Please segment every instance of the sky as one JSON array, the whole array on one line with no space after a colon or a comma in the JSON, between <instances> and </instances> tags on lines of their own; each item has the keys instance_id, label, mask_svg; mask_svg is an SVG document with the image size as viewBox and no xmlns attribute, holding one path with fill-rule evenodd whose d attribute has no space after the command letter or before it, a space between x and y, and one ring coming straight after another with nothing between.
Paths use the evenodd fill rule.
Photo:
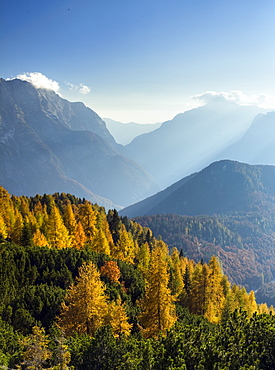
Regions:
<instances>
[{"instance_id":1,"label":"sky","mask_svg":"<svg viewBox=\"0 0 275 370\"><path fill-rule=\"evenodd\" d=\"M246 104L258 104L267 108L275 108L275 0L203 0L46 0L0 0L0 77L7 79L18 77L29 80L37 86L51 88L70 101L82 101L101 116L123 122L154 123L172 119L175 115L198 105L210 98L219 94L231 100Z\"/></svg>"}]
</instances>

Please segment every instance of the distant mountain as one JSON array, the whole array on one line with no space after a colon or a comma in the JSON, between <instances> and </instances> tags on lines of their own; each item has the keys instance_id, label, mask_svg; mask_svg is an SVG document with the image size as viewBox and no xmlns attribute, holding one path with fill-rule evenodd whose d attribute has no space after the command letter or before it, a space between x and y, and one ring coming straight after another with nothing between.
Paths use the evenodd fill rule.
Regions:
<instances>
[{"instance_id":1,"label":"distant mountain","mask_svg":"<svg viewBox=\"0 0 275 370\"><path fill-rule=\"evenodd\" d=\"M228 214L236 212L247 212L259 210L265 210L275 211L275 166L252 165L226 160L221 160L210 165L201 171L181 180L175 184L160 192L155 195L122 210L121 214L130 217L159 214L198 215Z\"/></svg>"},{"instance_id":2,"label":"distant mountain","mask_svg":"<svg viewBox=\"0 0 275 370\"><path fill-rule=\"evenodd\" d=\"M120 211L121 216L135 217L137 222L144 226L151 228L155 236L159 236L171 247L176 247L183 250L184 255L197 261L203 260L208 261L212 255L218 256L222 262L224 270L229 277L232 283L245 285L247 289L257 289L265 283L275 280L275 256L274 252L275 238L275 166L261 165L252 165L226 160L221 160L210 165L205 169L182 180L153 196Z\"/></svg>"},{"instance_id":3,"label":"distant mountain","mask_svg":"<svg viewBox=\"0 0 275 370\"><path fill-rule=\"evenodd\" d=\"M121 155L122 147L117 144L107 129L104 121L94 112L80 103L71 103L63 99L52 91L34 88L30 83L16 79L10 81L0 80L0 184L10 192L16 195L31 195L58 192L68 192L80 197L84 197L105 206L125 205L144 198L146 195L154 193L157 187L150 175L132 160ZM111 199L107 201L102 198Z\"/></svg>"},{"instance_id":4,"label":"distant mountain","mask_svg":"<svg viewBox=\"0 0 275 370\"><path fill-rule=\"evenodd\" d=\"M128 144L136 137L142 134L147 133L153 131L161 126L161 123L149 124L140 124L132 122L127 123L123 123L108 118L104 118L104 120L108 129L112 135L115 139L117 143L124 145Z\"/></svg>"},{"instance_id":5,"label":"distant mountain","mask_svg":"<svg viewBox=\"0 0 275 370\"><path fill-rule=\"evenodd\" d=\"M161 127L154 131L137 137L126 147L131 153L132 158L138 162L144 168L153 175L162 187L166 187L184 177L203 168L216 160L219 153L242 137L249 127L257 114L264 111L257 107L245 106L239 105L221 98L214 99L204 106L179 114L170 121L164 122Z\"/></svg>"},{"instance_id":6,"label":"distant mountain","mask_svg":"<svg viewBox=\"0 0 275 370\"><path fill-rule=\"evenodd\" d=\"M240 161L252 164L260 164L275 165L275 112L269 112L266 114L259 114L253 121L250 127L242 138L222 152L219 156L221 158L226 158Z\"/></svg>"}]
</instances>

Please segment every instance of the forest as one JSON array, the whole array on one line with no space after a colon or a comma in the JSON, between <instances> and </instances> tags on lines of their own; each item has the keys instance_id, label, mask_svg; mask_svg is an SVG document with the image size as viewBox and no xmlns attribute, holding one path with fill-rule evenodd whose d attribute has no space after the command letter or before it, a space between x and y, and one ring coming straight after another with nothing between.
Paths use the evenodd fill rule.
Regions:
<instances>
[{"instance_id":1,"label":"forest","mask_svg":"<svg viewBox=\"0 0 275 370\"><path fill-rule=\"evenodd\" d=\"M253 289L249 293L242 285L232 284L224 273L218 256L211 256L207 262L190 260L178 248L170 247L160 238L155 237L151 229L125 217L120 217L115 209L106 213L104 208L69 194L61 193L31 197L10 195L4 188L0 186L0 291L1 295L0 314L0 368L23 369L193 369L273 369L275 365L275 309L265 303L257 304ZM223 238L235 238L231 234L224 230Z\"/></svg>"}]
</instances>

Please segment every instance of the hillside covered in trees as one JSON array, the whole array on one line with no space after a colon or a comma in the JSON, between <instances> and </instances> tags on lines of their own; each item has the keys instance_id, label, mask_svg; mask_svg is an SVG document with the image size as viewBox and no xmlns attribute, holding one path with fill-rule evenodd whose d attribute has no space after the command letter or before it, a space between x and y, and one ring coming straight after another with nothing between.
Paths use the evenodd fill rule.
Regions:
<instances>
[{"instance_id":1,"label":"hillside covered in trees","mask_svg":"<svg viewBox=\"0 0 275 370\"><path fill-rule=\"evenodd\" d=\"M177 248L169 249L163 241L154 237L151 230L126 217L119 217L116 209L105 212L104 208L68 194L38 195L34 197L12 196L1 186L0 191L0 290L1 294L0 317L0 365L5 367L27 369L229 369L271 369L275 362L274 308L263 304L257 304L253 290L248 292L242 286L231 284L223 272L218 258L212 256L207 263L202 261L197 262L182 255Z\"/></svg>"},{"instance_id":2,"label":"hillside covered in trees","mask_svg":"<svg viewBox=\"0 0 275 370\"><path fill-rule=\"evenodd\" d=\"M167 215L155 215L134 218L138 223L151 229L155 236L160 236L171 248L175 247L182 251L184 255L198 262L203 258L207 263L213 254L218 256L222 264L224 271L232 283L244 285L248 289L257 290L265 284L274 280L274 245L275 241L274 224L272 217L255 212L247 212L228 215L212 216L186 216L166 214Z\"/></svg>"}]
</instances>

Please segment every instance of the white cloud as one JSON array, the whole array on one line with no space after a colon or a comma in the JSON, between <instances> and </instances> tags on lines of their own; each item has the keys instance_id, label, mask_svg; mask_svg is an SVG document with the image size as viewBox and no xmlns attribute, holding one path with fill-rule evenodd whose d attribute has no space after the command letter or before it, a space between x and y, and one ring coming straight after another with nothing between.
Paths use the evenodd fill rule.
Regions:
<instances>
[{"instance_id":1,"label":"white cloud","mask_svg":"<svg viewBox=\"0 0 275 370\"><path fill-rule=\"evenodd\" d=\"M194 95L192 98L198 100L202 102L207 103L215 99L221 99L231 101L236 103L240 105L251 105L258 106L264 108L271 108L275 106L275 98L271 96L265 94L253 95L245 95L242 91L236 90L237 91L223 92L208 91L201 94Z\"/></svg>"},{"instance_id":2,"label":"white cloud","mask_svg":"<svg viewBox=\"0 0 275 370\"><path fill-rule=\"evenodd\" d=\"M71 90L77 91L82 94L85 95L89 93L90 93L91 90L90 87L87 86L82 83L81 83L77 85L71 84L73 83L66 82L66 84L69 88Z\"/></svg>"},{"instance_id":3,"label":"white cloud","mask_svg":"<svg viewBox=\"0 0 275 370\"><path fill-rule=\"evenodd\" d=\"M39 72L33 72L29 73L26 73L17 75L16 78L26 81L30 82L34 87L38 88L42 88L50 90L52 90L56 93L58 93L60 89L59 83L50 79L41 73Z\"/></svg>"}]
</instances>

